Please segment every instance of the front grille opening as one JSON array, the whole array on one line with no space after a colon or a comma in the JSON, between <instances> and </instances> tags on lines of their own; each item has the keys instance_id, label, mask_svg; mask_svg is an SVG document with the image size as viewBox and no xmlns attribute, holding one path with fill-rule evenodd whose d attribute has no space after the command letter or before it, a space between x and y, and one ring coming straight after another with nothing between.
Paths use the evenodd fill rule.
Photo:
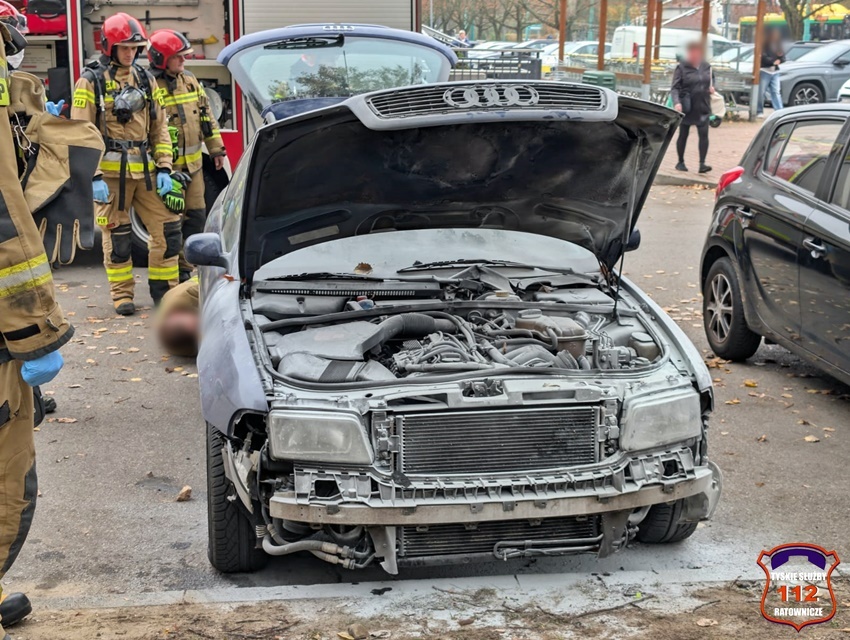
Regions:
<instances>
[{"instance_id":1,"label":"front grille opening","mask_svg":"<svg viewBox=\"0 0 850 640\"><path fill-rule=\"evenodd\" d=\"M586 546L587 540L594 538L600 534L599 516L583 516L525 520L493 521L475 523L443 524L402 528L400 542L400 556L407 558L418 558L431 556L492 554L498 543L513 542L535 542L560 541L564 548Z\"/></svg>"},{"instance_id":2,"label":"front grille opening","mask_svg":"<svg viewBox=\"0 0 850 640\"><path fill-rule=\"evenodd\" d=\"M314 484L314 493L317 498L331 498L339 495L339 490L336 481L332 480L316 480Z\"/></svg>"},{"instance_id":3,"label":"front grille opening","mask_svg":"<svg viewBox=\"0 0 850 640\"><path fill-rule=\"evenodd\" d=\"M663 463L663 479L672 478L678 476L680 473L681 468L679 462L676 460L669 460Z\"/></svg>"}]
</instances>

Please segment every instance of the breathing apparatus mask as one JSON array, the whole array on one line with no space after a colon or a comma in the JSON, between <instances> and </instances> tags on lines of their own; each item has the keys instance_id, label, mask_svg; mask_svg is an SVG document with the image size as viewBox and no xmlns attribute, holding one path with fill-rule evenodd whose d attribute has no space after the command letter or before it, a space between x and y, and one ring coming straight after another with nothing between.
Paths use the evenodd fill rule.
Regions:
<instances>
[{"instance_id":1,"label":"breathing apparatus mask","mask_svg":"<svg viewBox=\"0 0 850 640\"><path fill-rule=\"evenodd\" d=\"M113 109L113 113L120 124L125 125L132 121L135 115L143 110L146 105L146 97L143 91L136 87L128 85L125 85L123 89L114 97Z\"/></svg>"}]
</instances>

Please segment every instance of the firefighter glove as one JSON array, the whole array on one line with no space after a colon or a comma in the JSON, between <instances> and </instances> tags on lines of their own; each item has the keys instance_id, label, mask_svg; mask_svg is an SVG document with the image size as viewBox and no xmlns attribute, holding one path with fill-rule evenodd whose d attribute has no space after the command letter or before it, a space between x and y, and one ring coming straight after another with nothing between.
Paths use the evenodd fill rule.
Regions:
<instances>
[{"instance_id":1,"label":"firefighter glove","mask_svg":"<svg viewBox=\"0 0 850 640\"><path fill-rule=\"evenodd\" d=\"M109 194L108 186L102 178L97 178L92 182L93 190L93 197L94 201L104 203L108 202Z\"/></svg>"},{"instance_id":2,"label":"firefighter glove","mask_svg":"<svg viewBox=\"0 0 850 640\"><path fill-rule=\"evenodd\" d=\"M164 198L172 189L172 180L169 174L164 171L160 171L157 175L157 190L159 195Z\"/></svg>"},{"instance_id":3,"label":"firefighter glove","mask_svg":"<svg viewBox=\"0 0 850 640\"><path fill-rule=\"evenodd\" d=\"M24 362L21 369L21 375L24 380L29 386L33 387L45 384L49 382L56 376L63 366L64 362L63 358L59 351L53 351L53 352L34 360Z\"/></svg>"},{"instance_id":4,"label":"firefighter glove","mask_svg":"<svg viewBox=\"0 0 850 640\"><path fill-rule=\"evenodd\" d=\"M170 189L165 193L160 192L161 197L168 210L176 214L182 214L185 209L185 190L183 180L169 178Z\"/></svg>"},{"instance_id":5,"label":"firefighter glove","mask_svg":"<svg viewBox=\"0 0 850 640\"><path fill-rule=\"evenodd\" d=\"M64 98L57 103L50 101L46 103L45 107L48 113L55 116L59 116L65 103Z\"/></svg>"}]
</instances>

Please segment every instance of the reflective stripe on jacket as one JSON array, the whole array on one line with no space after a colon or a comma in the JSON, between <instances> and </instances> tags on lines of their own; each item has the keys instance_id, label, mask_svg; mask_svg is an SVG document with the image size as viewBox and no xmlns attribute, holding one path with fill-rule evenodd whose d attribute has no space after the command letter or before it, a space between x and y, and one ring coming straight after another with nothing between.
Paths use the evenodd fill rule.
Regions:
<instances>
[{"instance_id":1,"label":"reflective stripe on jacket","mask_svg":"<svg viewBox=\"0 0 850 640\"><path fill-rule=\"evenodd\" d=\"M175 156L173 160L174 170L193 173L202 169L202 147L205 142L209 154L213 157L226 154L217 124L211 114L209 102L203 88L193 74L185 71L174 77L161 73L157 78L159 89L165 92L162 101L166 111L169 125L178 131ZM211 131L210 136L205 136L203 123L207 123Z\"/></svg>"}]
</instances>

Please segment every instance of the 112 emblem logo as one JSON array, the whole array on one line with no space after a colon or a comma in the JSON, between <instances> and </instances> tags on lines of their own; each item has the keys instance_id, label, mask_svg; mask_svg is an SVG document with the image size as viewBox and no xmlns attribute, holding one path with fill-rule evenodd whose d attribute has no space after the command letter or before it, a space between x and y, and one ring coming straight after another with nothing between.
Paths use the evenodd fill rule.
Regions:
<instances>
[{"instance_id":1,"label":"112 emblem logo","mask_svg":"<svg viewBox=\"0 0 850 640\"><path fill-rule=\"evenodd\" d=\"M766 582L761 601L761 614L769 621L794 627L798 632L805 626L830 621L836 612L837 603L831 582L831 574L840 562L837 553L812 544L804 543L788 543L760 553L757 563L766 573Z\"/></svg>"}]
</instances>

